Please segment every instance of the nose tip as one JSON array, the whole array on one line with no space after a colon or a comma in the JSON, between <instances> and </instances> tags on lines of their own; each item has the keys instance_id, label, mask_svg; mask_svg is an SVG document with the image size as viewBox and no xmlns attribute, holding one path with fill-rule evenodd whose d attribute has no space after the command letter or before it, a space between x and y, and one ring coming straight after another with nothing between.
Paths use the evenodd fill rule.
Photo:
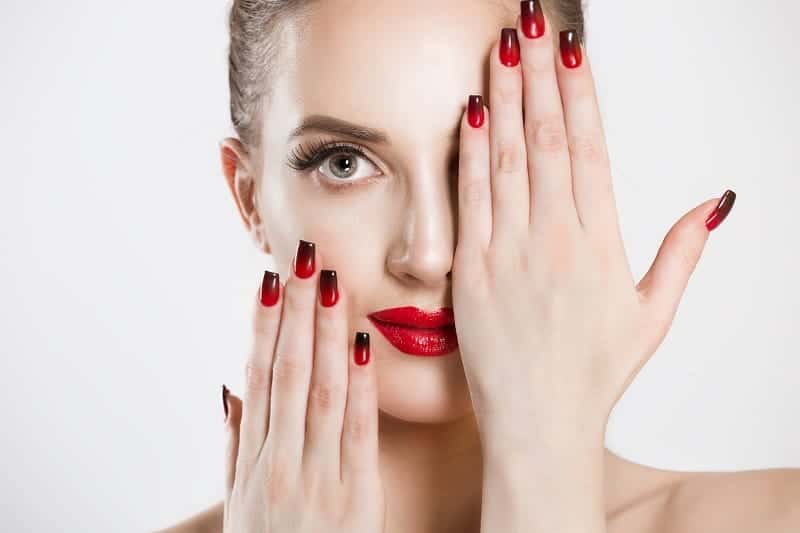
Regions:
<instances>
[{"instance_id":1,"label":"nose tip","mask_svg":"<svg viewBox=\"0 0 800 533\"><path fill-rule=\"evenodd\" d=\"M405 253L400 256L394 256L389 259L389 270L407 283L415 283L429 287L436 287L448 282L451 276L451 255L442 244L430 246L414 246L407 248Z\"/></svg>"}]
</instances>

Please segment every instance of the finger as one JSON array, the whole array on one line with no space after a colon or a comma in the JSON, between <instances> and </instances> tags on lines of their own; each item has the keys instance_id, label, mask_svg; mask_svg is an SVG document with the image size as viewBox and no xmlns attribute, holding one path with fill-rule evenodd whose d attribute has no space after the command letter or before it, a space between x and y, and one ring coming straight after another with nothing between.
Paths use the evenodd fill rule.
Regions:
<instances>
[{"instance_id":1,"label":"finger","mask_svg":"<svg viewBox=\"0 0 800 533\"><path fill-rule=\"evenodd\" d=\"M502 234L519 235L528 228L530 195L522 112L522 82L519 63L519 44L516 28L502 28L499 41L494 44L490 56L490 112L491 116L490 145L493 239Z\"/></svg>"},{"instance_id":2,"label":"finger","mask_svg":"<svg viewBox=\"0 0 800 533\"><path fill-rule=\"evenodd\" d=\"M588 56L575 30L561 31L559 38L559 57L556 70L563 103L572 175L572 192L575 208L582 225L587 231L597 233L603 238L612 235L616 237L618 229L617 213L613 191L609 159L595 87Z\"/></svg>"},{"instance_id":3,"label":"finger","mask_svg":"<svg viewBox=\"0 0 800 533\"><path fill-rule=\"evenodd\" d=\"M242 421L240 431L240 452L237 460L241 468L247 468L255 463L266 437L269 420L271 378L272 374L273 356L279 326L282 303L282 288L279 274L265 271L254 302L252 347L245 368L245 386Z\"/></svg>"},{"instance_id":4,"label":"finger","mask_svg":"<svg viewBox=\"0 0 800 533\"><path fill-rule=\"evenodd\" d=\"M468 247L474 245L478 248L484 250L488 247L492 231L492 198L490 178L490 162L488 114L481 95L469 95L467 109L462 118L459 140L459 171L458 176L459 228L458 241Z\"/></svg>"},{"instance_id":5,"label":"finger","mask_svg":"<svg viewBox=\"0 0 800 533\"><path fill-rule=\"evenodd\" d=\"M226 505L234 486L240 436L240 428L242 412L242 400L229 392L227 388L223 384L223 400L227 406L228 413L225 422L225 426L228 438L227 442L225 466L225 476L226 480L225 485L225 499Z\"/></svg>"},{"instance_id":6,"label":"finger","mask_svg":"<svg viewBox=\"0 0 800 533\"><path fill-rule=\"evenodd\" d=\"M320 276L320 281L316 309L315 342L313 364L308 400L306 439L304 447L304 473L329 481L340 482L340 440L347 394L348 370L348 332L346 294L338 280L336 270L322 270Z\"/></svg>"},{"instance_id":7,"label":"finger","mask_svg":"<svg viewBox=\"0 0 800 533\"><path fill-rule=\"evenodd\" d=\"M299 473L305 436L307 407L313 352L316 296L322 259L314 242L301 240L298 245L292 272L286 284L280 330L277 339L274 358L270 413L270 423L264 448L269 450L269 460L274 460L294 474Z\"/></svg>"},{"instance_id":8,"label":"finger","mask_svg":"<svg viewBox=\"0 0 800 533\"><path fill-rule=\"evenodd\" d=\"M725 218L735 202L735 193L728 191L718 200L711 200L704 202L687 213L670 229L663 242L651 267L638 284L637 288L646 308L645 314L661 336L665 335L672 321L689 279L697 264L705 246L709 233L709 226L712 230ZM707 220L708 226L703 222Z\"/></svg>"},{"instance_id":9,"label":"finger","mask_svg":"<svg viewBox=\"0 0 800 533\"><path fill-rule=\"evenodd\" d=\"M524 135L527 148L527 163L530 179L530 223L534 225L557 220L578 223L572 195L571 172L564 115L555 67L553 37L550 21L543 12L540 1L521 4L522 14L518 20L518 30L520 41L523 86L524 124ZM535 22L536 32L530 31Z\"/></svg>"},{"instance_id":10,"label":"finger","mask_svg":"<svg viewBox=\"0 0 800 533\"><path fill-rule=\"evenodd\" d=\"M378 421L376 364L371 359L369 333L356 331L352 352L348 358L349 378L347 393L347 401L341 435L341 482L350 484L357 493L369 493L369 482L373 479L378 467Z\"/></svg>"}]
</instances>

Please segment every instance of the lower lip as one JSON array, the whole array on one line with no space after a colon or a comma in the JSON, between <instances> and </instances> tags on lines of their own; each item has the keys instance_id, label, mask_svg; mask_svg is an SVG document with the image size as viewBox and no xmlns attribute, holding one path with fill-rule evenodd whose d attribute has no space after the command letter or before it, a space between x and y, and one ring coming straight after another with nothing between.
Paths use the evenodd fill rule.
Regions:
<instances>
[{"instance_id":1,"label":"lower lip","mask_svg":"<svg viewBox=\"0 0 800 533\"><path fill-rule=\"evenodd\" d=\"M435 328L416 328L380 321L370 318L371 321L390 343L402 352L411 355L429 357L446 355L456 350L458 346L456 331L454 326Z\"/></svg>"}]
</instances>

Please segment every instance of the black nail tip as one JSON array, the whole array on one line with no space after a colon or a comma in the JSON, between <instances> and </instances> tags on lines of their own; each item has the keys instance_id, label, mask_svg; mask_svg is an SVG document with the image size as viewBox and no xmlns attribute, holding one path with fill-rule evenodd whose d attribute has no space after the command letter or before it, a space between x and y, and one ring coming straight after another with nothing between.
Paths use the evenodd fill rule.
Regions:
<instances>
[{"instance_id":1,"label":"black nail tip","mask_svg":"<svg viewBox=\"0 0 800 533\"><path fill-rule=\"evenodd\" d=\"M229 389L227 388L225 384L223 384L222 387L222 399L224 412L225 416L226 421L229 413L227 398L229 393Z\"/></svg>"}]
</instances>

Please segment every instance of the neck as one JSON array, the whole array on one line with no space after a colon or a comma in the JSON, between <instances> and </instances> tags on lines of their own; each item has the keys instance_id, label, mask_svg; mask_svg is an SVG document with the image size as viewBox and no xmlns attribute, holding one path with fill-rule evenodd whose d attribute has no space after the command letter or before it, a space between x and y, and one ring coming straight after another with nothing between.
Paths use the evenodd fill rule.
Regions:
<instances>
[{"instance_id":1,"label":"neck","mask_svg":"<svg viewBox=\"0 0 800 533\"><path fill-rule=\"evenodd\" d=\"M442 424L410 423L380 412L380 465L386 493L387 511L387 524L393 524L397 531L436 532L479 532L483 465L479 431L473 412L462 418ZM635 503L637 495L644 496L659 488L654 478L647 475L652 469L629 462L604 448L605 510L609 517Z\"/></svg>"},{"instance_id":2,"label":"neck","mask_svg":"<svg viewBox=\"0 0 800 533\"><path fill-rule=\"evenodd\" d=\"M395 531L479 533L482 478L482 461L479 435L473 414L444 424L411 423L394 418L381 411L379 441L381 462L380 466L386 492L387 524L391 525L387 533Z\"/></svg>"}]
</instances>

